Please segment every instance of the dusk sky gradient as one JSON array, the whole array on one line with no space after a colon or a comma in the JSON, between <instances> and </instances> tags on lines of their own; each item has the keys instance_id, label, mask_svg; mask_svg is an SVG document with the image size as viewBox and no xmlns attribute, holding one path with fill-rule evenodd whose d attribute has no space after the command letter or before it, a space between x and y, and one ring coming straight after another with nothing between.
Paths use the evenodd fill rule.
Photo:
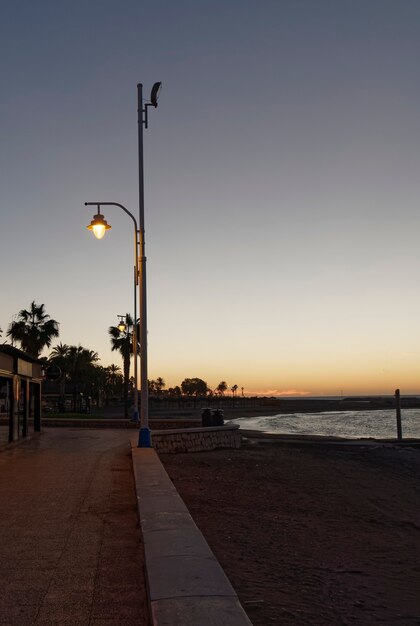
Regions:
<instances>
[{"instance_id":1,"label":"dusk sky gradient","mask_svg":"<svg viewBox=\"0 0 420 626\"><path fill-rule=\"evenodd\" d=\"M133 311L133 234L131 221L116 207L103 212L113 228L98 242L86 228L94 213L85 201L116 201L138 215L137 123L136 83L143 82L146 97L155 81L163 81L158 109L150 110L149 127L144 133L146 254L148 277L149 378L163 377L171 387L186 377L201 377L214 388L222 379L251 393L262 392L277 395L285 392L332 395L358 393L420 393L420 81L420 2L416 0L153 0L2 1L0 10L1 82L0 115L0 257L1 277L0 326L4 335L15 314L35 299L60 323L60 341L98 351L103 366L122 361L117 353L111 353L108 327L117 323L117 315Z\"/></svg>"}]
</instances>

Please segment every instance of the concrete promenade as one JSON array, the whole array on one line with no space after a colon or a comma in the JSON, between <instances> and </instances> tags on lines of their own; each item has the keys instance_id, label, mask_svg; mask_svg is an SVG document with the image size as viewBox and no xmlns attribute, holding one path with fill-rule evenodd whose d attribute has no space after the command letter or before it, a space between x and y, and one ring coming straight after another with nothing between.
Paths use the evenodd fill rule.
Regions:
<instances>
[{"instance_id":1,"label":"concrete promenade","mask_svg":"<svg viewBox=\"0 0 420 626\"><path fill-rule=\"evenodd\" d=\"M137 438L132 438L133 466L139 510L139 516L143 534L147 575L153 626L251 626L251 622L240 604L238 597L226 575L194 521L163 466L155 450L137 447Z\"/></svg>"},{"instance_id":2,"label":"concrete promenade","mask_svg":"<svg viewBox=\"0 0 420 626\"><path fill-rule=\"evenodd\" d=\"M60 429L47 429L41 436L0 452L0 624L11 626L40 625L88 625L97 626L149 624L140 534L136 506L129 438L124 430Z\"/></svg>"}]
</instances>

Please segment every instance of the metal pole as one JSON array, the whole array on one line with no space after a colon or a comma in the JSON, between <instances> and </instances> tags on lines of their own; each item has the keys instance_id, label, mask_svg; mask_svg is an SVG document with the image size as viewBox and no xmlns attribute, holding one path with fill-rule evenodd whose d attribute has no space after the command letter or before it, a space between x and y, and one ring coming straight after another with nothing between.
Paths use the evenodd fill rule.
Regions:
<instances>
[{"instance_id":1,"label":"metal pole","mask_svg":"<svg viewBox=\"0 0 420 626\"><path fill-rule=\"evenodd\" d=\"M138 422L139 418L138 403L138 353L137 346L137 298L138 276L138 234L136 226L134 232L134 253L135 257L134 276L134 309L133 332L133 347L134 369L134 402L133 421Z\"/></svg>"},{"instance_id":2,"label":"metal pole","mask_svg":"<svg viewBox=\"0 0 420 626\"><path fill-rule=\"evenodd\" d=\"M402 440L402 435L401 414L400 393L400 389L396 389L395 392L396 410L397 432L397 436L398 440Z\"/></svg>"},{"instance_id":3,"label":"metal pole","mask_svg":"<svg viewBox=\"0 0 420 626\"><path fill-rule=\"evenodd\" d=\"M138 157L139 179L139 256L140 288L139 292L140 298L140 347L141 409L141 418L138 447L152 447L151 435L149 427L148 402L148 377L147 354L147 315L146 270L145 241L144 210L144 173L143 150L143 100L142 91L143 87L141 83L137 85L138 107Z\"/></svg>"}]
</instances>

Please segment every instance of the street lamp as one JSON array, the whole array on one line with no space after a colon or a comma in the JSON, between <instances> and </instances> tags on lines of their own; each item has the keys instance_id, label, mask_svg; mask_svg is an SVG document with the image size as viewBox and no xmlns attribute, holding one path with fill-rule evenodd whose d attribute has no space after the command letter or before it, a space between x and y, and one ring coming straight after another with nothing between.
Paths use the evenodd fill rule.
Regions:
<instances>
[{"instance_id":1,"label":"street lamp","mask_svg":"<svg viewBox=\"0 0 420 626\"><path fill-rule=\"evenodd\" d=\"M139 232L136 219L132 213L126 209L123 205L111 202L86 202L85 206L97 205L97 211L87 229L91 230L97 239L102 239L106 231L112 228L111 227L100 212L100 206L116 206L123 210L132 219L134 227L134 311L133 338L134 374L135 383L134 386L134 402L133 421L138 422L139 411L138 410L138 379L137 356L138 351L137 347L138 343L137 328L136 319L137 321L137 287L139 283L139 257L138 252ZM125 329L126 325L120 318L118 328L122 333ZM124 316L117 316L121 318Z\"/></svg>"},{"instance_id":2,"label":"street lamp","mask_svg":"<svg viewBox=\"0 0 420 626\"><path fill-rule=\"evenodd\" d=\"M136 300L137 285L139 287L140 335L140 353L141 413L138 447L152 447L149 423L148 400L148 367L147 344L147 301L146 278L145 233L144 206L144 171L143 148L143 127L148 129L148 110L150 106L156 108L158 103L158 96L161 86L161 82L155 82L152 88L149 102L143 103L143 86L140 82L137 86L138 120L138 167L139 189L139 226L133 215L123 205L113 202L89 202L84 205L97 205L97 212L88 228L93 231L97 238L102 238L107 230L111 228L100 211L101 206L117 206L133 219L135 234L135 255L134 282L135 304ZM134 313L133 342L133 349L135 338L137 341L137 316L135 307ZM137 368L137 344L134 351L135 364ZM137 376L135 375L135 388L137 388Z\"/></svg>"},{"instance_id":3,"label":"street lamp","mask_svg":"<svg viewBox=\"0 0 420 626\"><path fill-rule=\"evenodd\" d=\"M126 330L127 326L126 321L125 323L124 318L127 319L128 315L127 313L126 316L120 315L117 316L121 319L119 319L118 326L117 327L120 332L124 332Z\"/></svg>"},{"instance_id":4,"label":"street lamp","mask_svg":"<svg viewBox=\"0 0 420 626\"><path fill-rule=\"evenodd\" d=\"M99 211L99 206L98 208L98 212L93 218L87 228L92 231L97 239L102 239L107 229L108 231L111 227L104 218L104 217Z\"/></svg>"}]
</instances>

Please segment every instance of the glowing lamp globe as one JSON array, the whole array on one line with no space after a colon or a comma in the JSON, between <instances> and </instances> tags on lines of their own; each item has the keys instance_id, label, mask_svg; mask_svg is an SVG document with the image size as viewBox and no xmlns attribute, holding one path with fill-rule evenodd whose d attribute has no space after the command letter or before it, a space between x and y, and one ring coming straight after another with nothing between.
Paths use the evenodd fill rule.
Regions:
<instances>
[{"instance_id":1,"label":"glowing lamp globe","mask_svg":"<svg viewBox=\"0 0 420 626\"><path fill-rule=\"evenodd\" d=\"M87 227L87 229L92 230L94 234L97 239L102 239L107 229L108 231L111 227L104 218L102 214L98 212L93 218L91 222Z\"/></svg>"}]
</instances>

